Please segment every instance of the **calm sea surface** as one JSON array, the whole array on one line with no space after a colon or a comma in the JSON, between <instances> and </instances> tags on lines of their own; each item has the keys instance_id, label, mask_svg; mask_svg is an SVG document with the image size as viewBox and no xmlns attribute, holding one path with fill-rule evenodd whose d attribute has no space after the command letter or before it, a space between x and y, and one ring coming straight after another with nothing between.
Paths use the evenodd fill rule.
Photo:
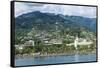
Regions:
<instances>
[{"instance_id":1,"label":"calm sea surface","mask_svg":"<svg viewBox=\"0 0 100 68\"><path fill-rule=\"evenodd\" d=\"M15 59L15 65L17 66L30 65L34 65L47 64L53 64L62 63L66 63L79 62L85 62L92 61L96 61L96 54L90 54L88 55L77 55L63 56L57 56L43 57L30 57L32 58L28 57L30 58L26 57L28 58Z\"/></svg>"}]
</instances>

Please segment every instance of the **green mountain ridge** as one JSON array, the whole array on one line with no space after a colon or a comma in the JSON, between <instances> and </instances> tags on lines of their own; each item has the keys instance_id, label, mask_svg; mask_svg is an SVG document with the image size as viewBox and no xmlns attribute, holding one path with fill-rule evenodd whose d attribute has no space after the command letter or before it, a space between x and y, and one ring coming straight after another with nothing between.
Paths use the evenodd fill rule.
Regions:
<instances>
[{"instance_id":1,"label":"green mountain ridge","mask_svg":"<svg viewBox=\"0 0 100 68\"><path fill-rule=\"evenodd\" d=\"M40 25L44 24L49 25L47 24L53 25L57 22L59 22L59 24L67 25L69 23L73 25L74 22L74 26L79 25L79 26L87 28L92 31L96 31L96 19L94 18L86 18L78 16L65 16L60 14L56 15L49 13L42 13L38 11L34 11L36 12L33 12L21 15L22 16L18 16L15 20L16 26L17 27L21 28L19 27L24 28L32 28L33 26L37 26L38 24L42 24ZM95 28L92 28L93 27Z\"/></svg>"},{"instance_id":2,"label":"green mountain ridge","mask_svg":"<svg viewBox=\"0 0 100 68\"><path fill-rule=\"evenodd\" d=\"M90 34L88 33L92 33L92 35L96 35L94 34L96 31L96 19L94 18L86 18L78 16L65 16L60 14L56 15L51 13L42 13L38 11L34 11L36 12L32 12L30 13L24 14L15 18L15 38L16 44L21 43L22 43L21 40L22 38L27 37L28 33L32 32L32 34L33 32L32 37L35 37L35 35L40 34L44 31L45 32L50 34L51 35L56 35L56 34L61 37L62 37L68 34L69 35L74 36L79 35L79 37L87 37ZM87 33L88 35L86 36L87 35L82 35L82 33L83 31ZM32 30L33 29L35 30Z\"/></svg>"}]
</instances>

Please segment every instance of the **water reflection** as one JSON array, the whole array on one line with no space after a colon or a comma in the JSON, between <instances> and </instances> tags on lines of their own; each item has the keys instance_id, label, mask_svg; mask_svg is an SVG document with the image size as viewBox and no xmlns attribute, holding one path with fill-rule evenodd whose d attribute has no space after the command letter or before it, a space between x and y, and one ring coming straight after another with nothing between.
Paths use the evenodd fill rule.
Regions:
<instances>
[{"instance_id":1,"label":"water reflection","mask_svg":"<svg viewBox=\"0 0 100 68\"><path fill-rule=\"evenodd\" d=\"M63 63L67 63L80 62L85 62L92 61L96 61L96 54L80 55L79 56L78 51L75 55L63 56L53 56L43 57L39 57L35 58L37 57L25 58L17 59L15 60L15 64L16 66L27 65L35 65L46 64L50 64Z\"/></svg>"},{"instance_id":2,"label":"water reflection","mask_svg":"<svg viewBox=\"0 0 100 68\"><path fill-rule=\"evenodd\" d=\"M75 62L78 62L79 60L79 55L77 54L75 54Z\"/></svg>"}]
</instances>

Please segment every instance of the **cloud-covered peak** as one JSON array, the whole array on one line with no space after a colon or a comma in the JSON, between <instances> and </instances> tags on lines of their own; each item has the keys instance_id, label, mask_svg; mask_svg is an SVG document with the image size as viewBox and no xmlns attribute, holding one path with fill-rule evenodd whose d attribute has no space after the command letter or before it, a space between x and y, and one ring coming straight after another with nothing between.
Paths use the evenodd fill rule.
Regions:
<instances>
[{"instance_id":1,"label":"cloud-covered peak","mask_svg":"<svg viewBox=\"0 0 100 68\"><path fill-rule=\"evenodd\" d=\"M96 17L96 7L82 6L67 5L63 5L51 4L46 4L32 3L28 3L16 2L15 5L15 17L17 17L18 16L29 12L38 11L45 13L53 13L57 14L70 15L80 16L94 18Z\"/></svg>"}]
</instances>

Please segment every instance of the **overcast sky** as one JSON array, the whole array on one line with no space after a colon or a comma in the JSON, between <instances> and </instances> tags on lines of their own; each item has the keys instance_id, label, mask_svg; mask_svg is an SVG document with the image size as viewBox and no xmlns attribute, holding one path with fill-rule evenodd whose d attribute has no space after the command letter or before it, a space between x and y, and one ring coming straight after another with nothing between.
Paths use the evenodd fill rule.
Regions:
<instances>
[{"instance_id":1,"label":"overcast sky","mask_svg":"<svg viewBox=\"0 0 100 68\"><path fill-rule=\"evenodd\" d=\"M18 16L29 12L38 11L45 13L45 12L48 13L53 13L57 14L70 15L81 16L85 17L94 18L96 17L96 7L81 6L77 6L65 5L61 5L47 4L31 3L30 3L16 2L15 5L15 17L17 17Z\"/></svg>"}]
</instances>

